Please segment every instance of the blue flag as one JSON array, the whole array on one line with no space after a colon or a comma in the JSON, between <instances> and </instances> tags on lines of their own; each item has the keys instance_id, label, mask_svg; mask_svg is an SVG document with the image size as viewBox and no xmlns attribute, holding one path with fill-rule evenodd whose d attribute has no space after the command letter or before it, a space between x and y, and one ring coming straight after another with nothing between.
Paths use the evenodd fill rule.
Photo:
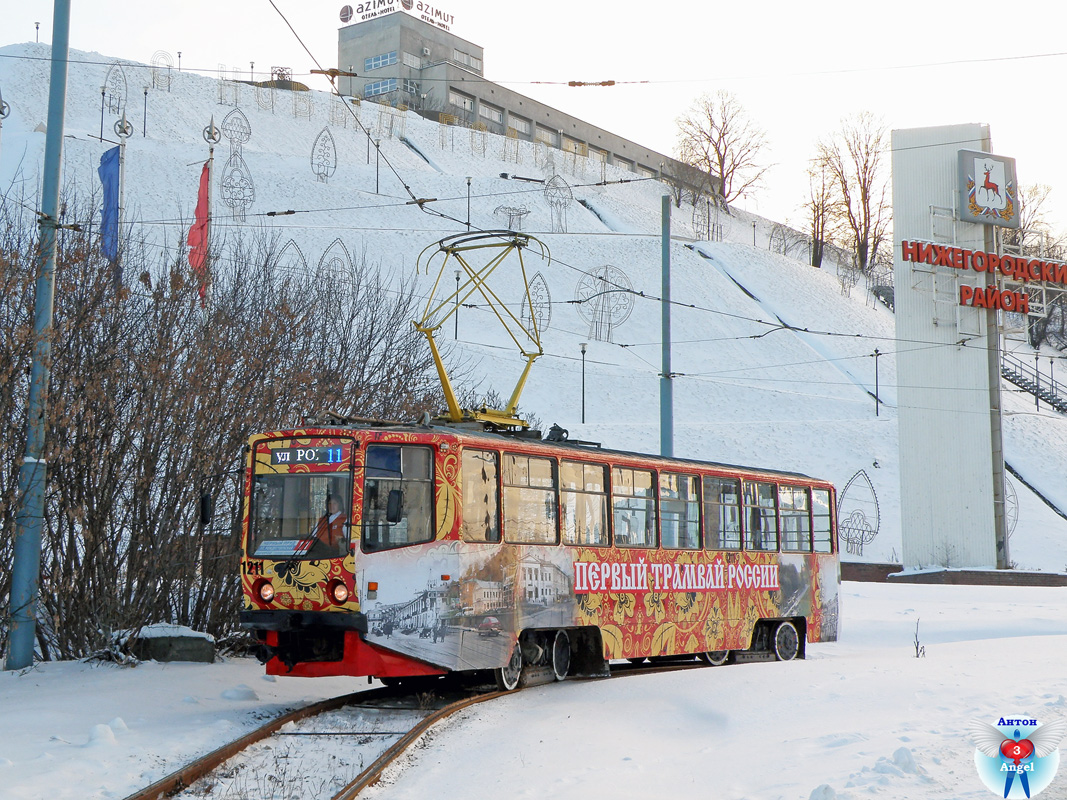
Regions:
<instances>
[{"instance_id":1,"label":"blue flag","mask_svg":"<svg viewBox=\"0 0 1067 800\"><path fill-rule=\"evenodd\" d=\"M118 259L120 174L119 167L119 156L120 148L117 146L104 153L101 157L98 172L103 188L103 198L101 232L101 253L114 264Z\"/></svg>"}]
</instances>

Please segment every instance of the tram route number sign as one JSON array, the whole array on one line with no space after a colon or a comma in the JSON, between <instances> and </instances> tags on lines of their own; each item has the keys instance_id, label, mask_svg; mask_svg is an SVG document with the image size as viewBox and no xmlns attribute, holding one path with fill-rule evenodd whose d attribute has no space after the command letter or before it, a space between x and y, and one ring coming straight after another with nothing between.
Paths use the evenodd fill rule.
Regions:
<instances>
[{"instance_id":1,"label":"tram route number sign","mask_svg":"<svg viewBox=\"0 0 1067 800\"><path fill-rule=\"evenodd\" d=\"M271 450L271 465L322 464L343 464L343 449L340 444L326 447L306 447L282 448Z\"/></svg>"}]
</instances>

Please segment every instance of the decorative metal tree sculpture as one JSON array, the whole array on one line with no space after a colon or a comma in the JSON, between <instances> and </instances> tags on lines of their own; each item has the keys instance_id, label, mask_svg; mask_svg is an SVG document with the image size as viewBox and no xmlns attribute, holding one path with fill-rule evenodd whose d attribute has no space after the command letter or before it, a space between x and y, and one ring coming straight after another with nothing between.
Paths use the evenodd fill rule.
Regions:
<instances>
[{"instance_id":1,"label":"decorative metal tree sculpture","mask_svg":"<svg viewBox=\"0 0 1067 800\"><path fill-rule=\"evenodd\" d=\"M846 545L846 552L852 555L862 555L864 546L870 544L879 533L880 516L878 500L873 484L864 469L860 470L852 476L838 498L839 536Z\"/></svg>"},{"instance_id":2,"label":"decorative metal tree sculpture","mask_svg":"<svg viewBox=\"0 0 1067 800\"><path fill-rule=\"evenodd\" d=\"M529 282L528 290L529 302L524 297L521 307L521 318L529 331L536 330L542 332L548 329L551 321L552 311L550 291L547 282L542 273L537 272Z\"/></svg>"},{"instance_id":3,"label":"decorative metal tree sculpture","mask_svg":"<svg viewBox=\"0 0 1067 800\"><path fill-rule=\"evenodd\" d=\"M567 233L567 209L571 203L573 195L569 185L560 175L555 174L545 182L544 195L550 207L552 220L551 229L552 233Z\"/></svg>"},{"instance_id":4,"label":"decorative metal tree sculpture","mask_svg":"<svg viewBox=\"0 0 1067 800\"><path fill-rule=\"evenodd\" d=\"M311 164L312 170L320 182L326 183L336 170L337 166L337 149L333 138L328 128L324 127L314 142L311 154Z\"/></svg>"},{"instance_id":5,"label":"decorative metal tree sculpture","mask_svg":"<svg viewBox=\"0 0 1067 800\"><path fill-rule=\"evenodd\" d=\"M614 330L628 319L634 307L634 294L631 282L623 271L612 265L605 265L584 273L575 290L575 304L579 314L589 325L589 337L594 340L612 342Z\"/></svg>"}]
</instances>

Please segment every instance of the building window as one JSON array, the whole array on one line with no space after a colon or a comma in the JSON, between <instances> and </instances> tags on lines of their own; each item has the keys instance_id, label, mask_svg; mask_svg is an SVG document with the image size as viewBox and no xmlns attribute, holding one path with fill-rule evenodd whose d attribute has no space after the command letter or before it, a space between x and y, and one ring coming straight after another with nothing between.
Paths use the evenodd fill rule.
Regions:
<instances>
[{"instance_id":1,"label":"building window","mask_svg":"<svg viewBox=\"0 0 1067 800\"><path fill-rule=\"evenodd\" d=\"M419 84L413 80L404 79L402 83L402 87L405 92L412 95L417 96L419 95Z\"/></svg>"},{"instance_id":2,"label":"building window","mask_svg":"<svg viewBox=\"0 0 1067 800\"><path fill-rule=\"evenodd\" d=\"M482 60L473 56L470 56L470 62L469 64L472 69L480 73L482 70Z\"/></svg>"},{"instance_id":3,"label":"building window","mask_svg":"<svg viewBox=\"0 0 1067 800\"><path fill-rule=\"evenodd\" d=\"M364 97L366 98L386 94L397 89L397 79L387 79L372 83L366 84L364 88Z\"/></svg>"},{"instance_id":4,"label":"building window","mask_svg":"<svg viewBox=\"0 0 1067 800\"><path fill-rule=\"evenodd\" d=\"M503 120L503 114L502 110L485 104L484 103L479 105L479 116L486 119L499 124L502 124Z\"/></svg>"},{"instance_id":5,"label":"building window","mask_svg":"<svg viewBox=\"0 0 1067 800\"><path fill-rule=\"evenodd\" d=\"M513 129L518 133L528 136L530 134L531 126L530 121L514 115L509 115L508 122L509 127Z\"/></svg>"},{"instance_id":6,"label":"building window","mask_svg":"<svg viewBox=\"0 0 1067 800\"><path fill-rule=\"evenodd\" d=\"M472 112L474 108L474 102L473 98L464 95L451 89L449 91L449 103L468 112Z\"/></svg>"},{"instance_id":7,"label":"building window","mask_svg":"<svg viewBox=\"0 0 1067 800\"><path fill-rule=\"evenodd\" d=\"M397 63L397 51L390 51L390 52L365 59L364 64L364 72L369 71L383 67L392 65Z\"/></svg>"},{"instance_id":8,"label":"building window","mask_svg":"<svg viewBox=\"0 0 1067 800\"><path fill-rule=\"evenodd\" d=\"M536 128L535 139L551 146L558 147L559 145L559 132L538 125Z\"/></svg>"},{"instance_id":9,"label":"building window","mask_svg":"<svg viewBox=\"0 0 1067 800\"><path fill-rule=\"evenodd\" d=\"M421 69L422 66L420 57L404 51L403 56L403 61L404 65L412 68Z\"/></svg>"}]
</instances>

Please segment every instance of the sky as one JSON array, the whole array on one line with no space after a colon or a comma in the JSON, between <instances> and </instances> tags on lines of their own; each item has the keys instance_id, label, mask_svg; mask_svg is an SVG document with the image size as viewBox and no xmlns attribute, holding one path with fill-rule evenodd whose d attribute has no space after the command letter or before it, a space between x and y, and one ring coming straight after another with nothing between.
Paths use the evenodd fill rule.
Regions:
<instances>
[{"instance_id":1,"label":"sky","mask_svg":"<svg viewBox=\"0 0 1067 800\"><path fill-rule=\"evenodd\" d=\"M682 0L668 4L640 2L545 4L442 0L436 6L455 15L454 33L485 48L485 77L661 152L674 153L677 120L703 92L731 91L768 137L766 187L740 205L764 216L800 224L807 187L805 173L819 138L829 136L846 116L867 110L893 129L973 122L990 123L994 152L1017 158L1020 183L1046 183L1054 188L1050 205L1053 225L1067 216L1067 163L1055 156L1055 132L1064 129L1067 113L1054 90L1067 62L1062 32L1067 10L1053 4L975 2L963 7L945 0L904 0L891 5L834 0L805 3L772 2L724 4ZM315 67L270 0L219 2L192 0L168 6L154 3L151 15L129 16L130 5L113 0L72 0L71 46L147 63L161 50L184 68L209 73L222 64L267 75L271 66L289 66L297 77ZM273 0L322 67L335 66L341 0ZM39 20L41 41L51 40L52 3L35 0L5 8L3 44L34 41ZM560 87L558 82L616 80L615 87ZM323 78L306 81L314 88L327 88Z\"/></svg>"}]
</instances>

